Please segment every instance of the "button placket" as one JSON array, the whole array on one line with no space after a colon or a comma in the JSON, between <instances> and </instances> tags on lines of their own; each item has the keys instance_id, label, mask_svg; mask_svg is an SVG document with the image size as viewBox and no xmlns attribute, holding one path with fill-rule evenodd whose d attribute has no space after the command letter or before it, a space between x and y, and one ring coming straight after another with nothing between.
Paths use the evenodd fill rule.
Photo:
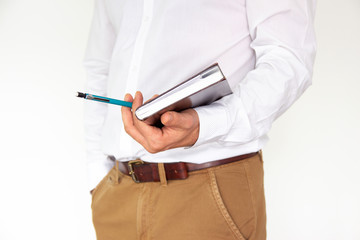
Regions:
<instances>
[{"instance_id":1,"label":"button placket","mask_svg":"<svg viewBox=\"0 0 360 240\"><path fill-rule=\"evenodd\" d=\"M138 87L138 81L140 69L144 48L145 42L148 35L151 24L152 17L153 13L153 0L146 0L143 4L143 14L140 27L135 43L132 57L130 65L130 69L128 77L126 92L134 94Z\"/></svg>"},{"instance_id":2,"label":"button placket","mask_svg":"<svg viewBox=\"0 0 360 240\"><path fill-rule=\"evenodd\" d=\"M138 82L140 67L144 49L145 42L150 28L153 12L153 0L143 0L143 14L140 27L135 41L134 48L132 56L130 63L129 70L126 87L126 93L130 93L130 94L134 95L136 90L138 90ZM120 137L120 143L122 146L127 145L127 150L131 154L133 154L133 148L131 138L125 131L123 128Z\"/></svg>"}]
</instances>

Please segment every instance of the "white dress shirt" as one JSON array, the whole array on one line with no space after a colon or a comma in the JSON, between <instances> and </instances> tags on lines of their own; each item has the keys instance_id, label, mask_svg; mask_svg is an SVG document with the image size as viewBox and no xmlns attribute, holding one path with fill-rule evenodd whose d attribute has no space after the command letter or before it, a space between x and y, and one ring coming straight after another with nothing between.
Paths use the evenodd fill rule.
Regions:
<instances>
[{"instance_id":1,"label":"white dress shirt","mask_svg":"<svg viewBox=\"0 0 360 240\"><path fill-rule=\"evenodd\" d=\"M214 63L218 62L234 93L217 101L210 105L196 108L200 122L200 135L195 145L189 148L178 148L154 154L150 154L124 131L120 107L91 101L85 101L85 129L88 155L89 185L90 190L101 180L113 165L106 157L110 154L123 161L138 157L147 162L175 162L180 161L198 163L216 160L257 151L263 148L267 140L267 134L274 120L290 107L311 83L312 71L316 48L313 24L315 8L315 0L190 0L96 0L94 16L84 63L87 73L86 92L121 99L128 93L134 94L137 90L141 91L146 99L167 90Z\"/></svg>"}]
</instances>

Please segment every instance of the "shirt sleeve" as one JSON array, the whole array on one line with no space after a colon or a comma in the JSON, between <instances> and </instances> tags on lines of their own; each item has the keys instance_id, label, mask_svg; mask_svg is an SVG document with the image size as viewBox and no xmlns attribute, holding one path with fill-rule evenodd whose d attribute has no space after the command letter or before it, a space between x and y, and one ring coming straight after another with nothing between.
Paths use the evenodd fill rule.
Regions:
<instances>
[{"instance_id":1,"label":"shirt sleeve","mask_svg":"<svg viewBox=\"0 0 360 240\"><path fill-rule=\"evenodd\" d=\"M108 71L115 39L115 35L113 27L110 22L106 10L104 0L96 0L94 14L89 36L85 57L83 62L87 75L85 87L85 91L97 95L106 95ZM107 105L93 101L84 101L84 116L85 138L87 154L87 161L89 190L93 189L106 174L109 171L113 164L102 151L100 142L101 138L102 128L107 111Z\"/></svg>"},{"instance_id":2,"label":"shirt sleeve","mask_svg":"<svg viewBox=\"0 0 360 240\"><path fill-rule=\"evenodd\" d=\"M250 47L254 50L256 57L256 64L254 70L250 71L234 88L232 94L217 101L210 105L196 108L200 122L200 129L199 138L193 147L212 141L216 141L224 145L236 145L250 142L266 134L270 129L273 122L292 105L311 84L316 45L313 23L315 11L315 0L277 0L273 1L263 0L246 0L248 25L252 41Z\"/></svg>"}]
</instances>

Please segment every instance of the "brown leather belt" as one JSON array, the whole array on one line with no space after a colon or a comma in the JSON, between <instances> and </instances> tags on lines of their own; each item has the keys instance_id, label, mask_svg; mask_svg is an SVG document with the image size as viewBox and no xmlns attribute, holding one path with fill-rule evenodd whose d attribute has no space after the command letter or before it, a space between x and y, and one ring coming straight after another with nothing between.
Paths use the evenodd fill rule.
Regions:
<instances>
[{"instance_id":1,"label":"brown leather belt","mask_svg":"<svg viewBox=\"0 0 360 240\"><path fill-rule=\"evenodd\" d=\"M237 156L220 160L213 161L200 164L189 163L181 162L168 163L164 163L164 166L167 180L173 180L186 179L188 176L188 172L190 172L203 169L222 165L238 161L249 158L254 156L259 153L257 152L251 153ZM118 166L120 171L124 174L131 176L135 182L159 182L160 178L158 168L158 163L148 163L138 159L133 161L123 162L118 162Z\"/></svg>"}]
</instances>

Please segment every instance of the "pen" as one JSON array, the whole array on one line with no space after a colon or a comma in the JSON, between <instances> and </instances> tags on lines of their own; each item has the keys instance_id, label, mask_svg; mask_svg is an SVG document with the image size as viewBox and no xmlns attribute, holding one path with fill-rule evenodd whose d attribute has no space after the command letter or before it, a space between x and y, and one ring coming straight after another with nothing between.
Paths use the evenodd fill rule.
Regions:
<instances>
[{"instance_id":1,"label":"pen","mask_svg":"<svg viewBox=\"0 0 360 240\"><path fill-rule=\"evenodd\" d=\"M98 96L91 94L79 92L78 91L76 97L84 98L90 100L97 101L105 103L113 104L127 107L131 108L132 107L132 103L130 102L114 99L101 96Z\"/></svg>"}]
</instances>

